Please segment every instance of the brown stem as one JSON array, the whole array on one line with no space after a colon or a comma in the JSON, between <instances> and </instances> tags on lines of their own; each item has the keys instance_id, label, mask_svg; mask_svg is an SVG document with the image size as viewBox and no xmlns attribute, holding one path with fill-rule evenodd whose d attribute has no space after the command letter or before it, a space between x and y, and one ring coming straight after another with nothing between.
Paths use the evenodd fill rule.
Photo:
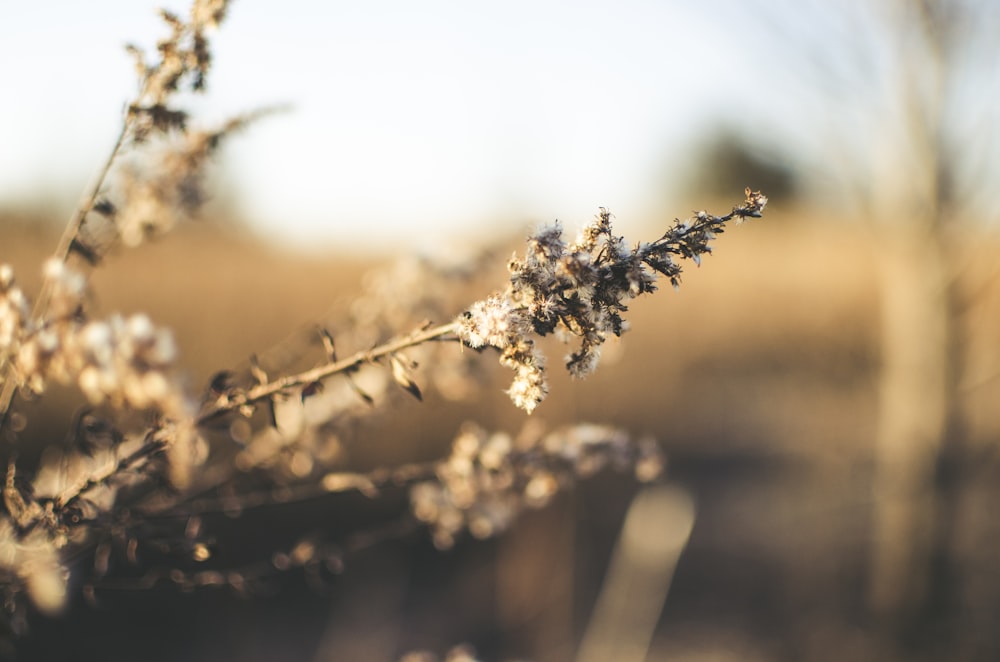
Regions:
<instances>
[{"instance_id":1,"label":"brown stem","mask_svg":"<svg viewBox=\"0 0 1000 662\"><path fill-rule=\"evenodd\" d=\"M320 477L317 481L282 488L280 493L273 489L245 493L230 497L201 497L173 504L168 508L155 508L149 513L156 517L185 517L225 511L235 507L242 511L265 506L272 506L303 502L333 494L355 491L371 498L377 497L382 489L404 486L433 477L437 466L437 462L423 462L403 465L392 469L381 468L368 472L348 472L328 474L337 477L339 485ZM210 489L218 489L219 484Z\"/></svg>"},{"instance_id":2,"label":"brown stem","mask_svg":"<svg viewBox=\"0 0 1000 662\"><path fill-rule=\"evenodd\" d=\"M370 363L404 349L442 338L454 333L457 327L455 322L415 332L370 350L359 352L348 358L333 362L299 373L283 377L257 386L245 391L224 395L206 407L195 419L195 424L200 426L223 414L237 410L246 405L264 400L285 390L313 383L336 374L349 372L366 363Z\"/></svg>"},{"instance_id":3,"label":"brown stem","mask_svg":"<svg viewBox=\"0 0 1000 662\"><path fill-rule=\"evenodd\" d=\"M109 173L123 146L132 126L131 116L127 115L122 121L120 130L113 147L83 201L78 205L63 232L53 256L65 264L69 256L74 242L87 215L95 205ZM3 376L3 384L0 390L0 431L6 425L11 402L18 388L14 377L9 358L0 367L0 372ZM42 320L46 315L51 297L53 282L51 278L45 278L38 298L33 307L32 320Z\"/></svg>"},{"instance_id":4,"label":"brown stem","mask_svg":"<svg viewBox=\"0 0 1000 662\"><path fill-rule=\"evenodd\" d=\"M102 472L89 477L81 484L66 491L58 496L55 503L57 509L64 510L83 497L87 492L96 487L106 484L119 474L135 467L141 462L146 461L167 447L168 443L163 439L154 434L150 434L143 445Z\"/></svg>"}]
</instances>

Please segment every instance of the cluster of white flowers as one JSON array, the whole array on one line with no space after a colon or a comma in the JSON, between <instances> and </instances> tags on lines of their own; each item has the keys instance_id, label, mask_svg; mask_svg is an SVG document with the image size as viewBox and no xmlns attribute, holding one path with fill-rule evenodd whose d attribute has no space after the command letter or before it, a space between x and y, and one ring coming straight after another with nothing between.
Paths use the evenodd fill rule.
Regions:
<instances>
[{"instance_id":1,"label":"cluster of white flowers","mask_svg":"<svg viewBox=\"0 0 1000 662\"><path fill-rule=\"evenodd\" d=\"M115 210L114 219L119 237L125 246L134 247L153 237L168 232L176 223L179 209L184 207L176 203L181 200L177 193L180 189L162 177L158 179L146 179L139 171L127 170L119 173L120 187L128 192L121 207Z\"/></svg>"},{"instance_id":2,"label":"cluster of white flowers","mask_svg":"<svg viewBox=\"0 0 1000 662\"><path fill-rule=\"evenodd\" d=\"M155 408L164 412L183 411L183 396L169 375L177 354L172 336L166 329L157 329L145 314L128 316L114 315L106 320L83 322L80 313L86 293L85 278L66 267L61 261L51 260L45 266L46 280L51 284L50 319L45 325L21 323L19 337L8 346L17 346L15 365L22 383L38 394L44 390L46 380L53 379L62 383L76 382L83 393L94 405L107 401L116 406L143 409Z\"/></svg>"},{"instance_id":3,"label":"cluster of white flowers","mask_svg":"<svg viewBox=\"0 0 1000 662\"><path fill-rule=\"evenodd\" d=\"M136 70L142 84L142 92L140 100L149 104L147 109L162 108L168 99L186 82L195 91L203 89L211 60L206 33L216 29L225 16L229 0L197 0L192 4L188 22L168 11L161 9L161 16L173 33L157 43L158 62L147 62L140 48L130 45L127 49L133 57Z\"/></svg>"},{"instance_id":4,"label":"cluster of white flowers","mask_svg":"<svg viewBox=\"0 0 1000 662\"><path fill-rule=\"evenodd\" d=\"M530 413L547 394L543 358L530 335L544 336L556 332L565 340L579 338L579 348L566 357L566 367L574 377L583 377L594 371L599 363L601 346L610 335L619 336L628 328L622 314L628 310L625 301L656 290L657 275L667 276L675 287L679 286L681 269L676 258L687 258L699 263L702 254L712 252L709 243L730 219L739 222L749 217L759 217L768 199L747 189L745 202L721 218L700 211L690 221L677 221L659 240L630 248L622 237L612 235L611 215L605 208L571 245L565 243L559 223L542 229L529 239L524 258L513 257L508 266L511 276L507 289L471 306L456 322L458 337L473 349L488 346L501 350L501 363L515 369L515 380L508 393L516 405Z\"/></svg>"},{"instance_id":5,"label":"cluster of white flowers","mask_svg":"<svg viewBox=\"0 0 1000 662\"><path fill-rule=\"evenodd\" d=\"M155 140L146 139L141 151L114 171L114 195L107 194L93 210L112 222L118 237L125 246L134 247L149 239L165 234L180 222L195 219L208 196L204 189L205 172L213 155L225 139L269 111L263 111L235 117L212 129L198 130L189 129L157 136Z\"/></svg>"},{"instance_id":6,"label":"cluster of white flowers","mask_svg":"<svg viewBox=\"0 0 1000 662\"><path fill-rule=\"evenodd\" d=\"M8 264L0 265L0 357L9 356L16 347L22 336L30 318L30 306L27 298L15 281L13 270Z\"/></svg>"},{"instance_id":7,"label":"cluster of white flowers","mask_svg":"<svg viewBox=\"0 0 1000 662\"><path fill-rule=\"evenodd\" d=\"M514 370L516 377L507 392L516 406L530 413L546 396L548 388L544 373L545 357L536 347L534 341L529 335L531 331L531 321L523 307L517 307L508 295L493 295L485 300L476 303L457 321L458 336L469 346L475 348L490 346L501 350L500 363Z\"/></svg>"},{"instance_id":8,"label":"cluster of white flowers","mask_svg":"<svg viewBox=\"0 0 1000 662\"><path fill-rule=\"evenodd\" d=\"M533 340L523 336L503 349L500 360L501 364L514 370L515 377L507 393L515 405L530 414L548 393L548 386L544 370L545 366L545 358L543 353L537 349Z\"/></svg>"},{"instance_id":9,"label":"cluster of white flowers","mask_svg":"<svg viewBox=\"0 0 1000 662\"><path fill-rule=\"evenodd\" d=\"M504 349L511 343L512 338L522 335L529 330L526 316L516 308L508 298L498 295L492 295L486 299L475 303L470 308L467 315L459 321L463 340L471 347L478 348L487 345Z\"/></svg>"},{"instance_id":10,"label":"cluster of white flowers","mask_svg":"<svg viewBox=\"0 0 1000 662\"><path fill-rule=\"evenodd\" d=\"M459 533L467 529L475 538L487 538L504 531L524 508L542 508L563 487L576 479L590 476L605 466L633 470L641 481L650 481L660 475L663 464L658 446L648 438L635 443L624 431L604 426L581 424L556 430L544 436L527 433L515 438L501 432L491 434L475 425L466 425L453 442L451 455L436 466L436 480L417 483L410 490L412 510L417 518L431 526L435 544L442 549L451 547Z\"/></svg>"},{"instance_id":11,"label":"cluster of white flowers","mask_svg":"<svg viewBox=\"0 0 1000 662\"><path fill-rule=\"evenodd\" d=\"M95 321L82 326L72 340L76 345L76 358L80 360L78 385L92 403L98 404L107 399L117 405L143 409L155 407L163 411L179 410L177 399L182 397L178 390L172 386L166 371L175 361L176 351L172 335L164 329L156 329L145 314L137 314L126 318L116 314L105 321Z\"/></svg>"},{"instance_id":12,"label":"cluster of white flowers","mask_svg":"<svg viewBox=\"0 0 1000 662\"><path fill-rule=\"evenodd\" d=\"M228 0L197 0L192 6L190 14L193 25L199 26L199 30L217 30L219 24L224 18L228 8Z\"/></svg>"},{"instance_id":13,"label":"cluster of white flowers","mask_svg":"<svg viewBox=\"0 0 1000 662\"><path fill-rule=\"evenodd\" d=\"M43 320L31 320L27 299L15 285L13 275L8 267L0 267L0 329L3 333L0 354L11 359L15 377L20 386L36 394L41 394L49 381L75 385L93 405L107 404L119 409L160 413L159 428L163 430L170 428L171 442L167 444L171 479L178 485L184 484L190 466L205 454L192 422L194 408L174 373L177 351L172 335L168 330L156 327L147 315L137 314L126 317L116 314L104 320L86 321L84 306L87 295L86 279L59 260L53 259L45 263L44 272L49 295L47 317Z\"/></svg>"}]
</instances>

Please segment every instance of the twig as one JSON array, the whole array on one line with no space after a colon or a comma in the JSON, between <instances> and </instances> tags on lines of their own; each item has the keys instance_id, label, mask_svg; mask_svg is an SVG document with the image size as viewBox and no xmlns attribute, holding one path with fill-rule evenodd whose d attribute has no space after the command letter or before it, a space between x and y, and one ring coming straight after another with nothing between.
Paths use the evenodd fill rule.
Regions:
<instances>
[{"instance_id":1,"label":"twig","mask_svg":"<svg viewBox=\"0 0 1000 662\"><path fill-rule=\"evenodd\" d=\"M67 261L86 216L94 207L114 163L118 156L133 125L134 114L127 113L122 121L120 130L113 147L84 199L74 211L61 236L53 257L63 263ZM3 378L3 384L0 390L0 431L7 425L11 402L18 389L11 367L10 356L0 366L0 372ZM46 278L32 310L32 320L42 320L46 316L54 284L53 278Z\"/></svg>"},{"instance_id":2,"label":"twig","mask_svg":"<svg viewBox=\"0 0 1000 662\"><path fill-rule=\"evenodd\" d=\"M356 491L369 498L376 498L382 489L389 487L402 487L414 482L431 478L438 465L435 461L401 465L393 469L381 468L365 473L346 472L342 473L330 473L314 482L284 487L240 493L238 497L207 497L183 500L164 510L157 509L151 516L160 517L187 517L230 510L234 506L243 511L268 506L277 506L308 501L335 494ZM219 485L210 488L218 489Z\"/></svg>"},{"instance_id":3,"label":"twig","mask_svg":"<svg viewBox=\"0 0 1000 662\"><path fill-rule=\"evenodd\" d=\"M201 426L221 415L238 410L244 406L264 400L286 390L313 383L339 373L350 372L367 363L372 363L381 358L411 347L435 340L442 339L456 332L457 324L453 322L424 330L420 330L370 350L358 352L350 357L323 365L306 371L276 379L244 391L220 396L216 401L209 404L195 419L195 424Z\"/></svg>"}]
</instances>

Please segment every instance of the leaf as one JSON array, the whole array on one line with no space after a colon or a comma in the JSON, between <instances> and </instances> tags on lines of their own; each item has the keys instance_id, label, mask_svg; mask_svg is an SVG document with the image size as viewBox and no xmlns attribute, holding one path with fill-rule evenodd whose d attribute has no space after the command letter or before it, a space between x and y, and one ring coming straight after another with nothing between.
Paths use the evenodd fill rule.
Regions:
<instances>
[{"instance_id":1,"label":"leaf","mask_svg":"<svg viewBox=\"0 0 1000 662\"><path fill-rule=\"evenodd\" d=\"M272 396L265 401L267 411L268 423L270 427L277 429L278 425L277 421L275 400Z\"/></svg>"},{"instance_id":2,"label":"leaf","mask_svg":"<svg viewBox=\"0 0 1000 662\"><path fill-rule=\"evenodd\" d=\"M234 374L228 370L217 371L210 379L208 390L209 395L216 398L220 396L228 393L236 387L233 382Z\"/></svg>"},{"instance_id":3,"label":"leaf","mask_svg":"<svg viewBox=\"0 0 1000 662\"><path fill-rule=\"evenodd\" d=\"M302 388L300 396L302 402L304 403L307 398L322 392L324 390L324 386L322 382L317 380L307 384Z\"/></svg>"},{"instance_id":4,"label":"leaf","mask_svg":"<svg viewBox=\"0 0 1000 662\"><path fill-rule=\"evenodd\" d=\"M321 335L324 348L330 361L335 363L337 360L337 356L334 339L331 333L325 327L320 327L319 332Z\"/></svg>"},{"instance_id":5,"label":"leaf","mask_svg":"<svg viewBox=\"0 0 1000 662\"><path fill-rule=\"evenodd\" d=\"M108 218L113 218L116 213L115 205L110 201L105 198L103 198L96 201L91 208L92 211Z\"/></svg>"},{"instance_id":6,"label":"leaf","mask_svg":"<svg viewBox=\"0 0 1000 662\"><path fill-rule=\"evenodd\" d=\"M355 381L350 374L347 374L347 380L353 390L367 405L372 406L374 405L374 398L362 389Z\"/></svg>"},{"instance_id":7,"label":"leaf","mask_svg":"<svg viewBox=\"0 0 1000 662\"><path fill-rule=\"evenodd\" d=\"M390 360L392 375L396 383L413 395L418 401L422 401L422 395L420 389L410 375L410 369L396 354L390 355Z\"/></svg>"},{"instance_id":8,"label":"leaf","mask_svg":"<svg viewBox=\"0 0 1000 662\"><path fill-rule=\"evenodd\" d=\"M97 250L84 243L78 238L72 238L70 245L70 251L78 255L83 259L91 266L96 266L101 262L101 257Z\"/></svg>"}]
</instances>

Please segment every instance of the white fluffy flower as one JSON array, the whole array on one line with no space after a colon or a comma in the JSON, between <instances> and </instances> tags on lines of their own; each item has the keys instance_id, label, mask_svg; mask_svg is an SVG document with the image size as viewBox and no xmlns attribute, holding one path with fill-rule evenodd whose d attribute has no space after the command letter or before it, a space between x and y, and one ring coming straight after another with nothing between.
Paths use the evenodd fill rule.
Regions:
<instances>
[{"instance_id":1,"label":"white fluffy flower","mask_svg":"<svg viewBox=\"0 0 1000 662\"><path fill-rule=\"evenodd\" d=\"M470 346L476 348L487 345L503 349L510 344L512 335L516 334L521 326L520 316L509 300L504 297L494 295L473 305L462 319L459 326L459 337Z\"/></svg>"}]
</instances>

